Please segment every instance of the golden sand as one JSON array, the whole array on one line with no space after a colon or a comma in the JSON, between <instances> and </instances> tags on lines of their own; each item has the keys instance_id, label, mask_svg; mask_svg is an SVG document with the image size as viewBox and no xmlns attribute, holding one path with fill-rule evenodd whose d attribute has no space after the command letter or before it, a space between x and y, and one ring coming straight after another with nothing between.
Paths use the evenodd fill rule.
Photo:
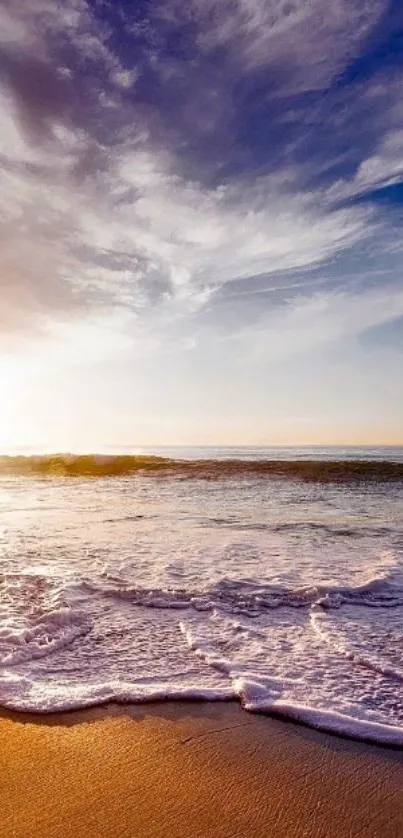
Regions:
<instances>
[{"instance_id":1,"label":"golden sand","mask_svg":"<svg viewBox=\"0 0 403 838\"><path fill-rule=\"evenodd\" d=\"M0 720L0 838L138 838L211 838L236 838L277 836L281 838L403 837L403 752L350 742L289 723L248 714L234 704L165 703L120 709L116 707L43 718L4 715Z\"/></svg>"}]
</instances>

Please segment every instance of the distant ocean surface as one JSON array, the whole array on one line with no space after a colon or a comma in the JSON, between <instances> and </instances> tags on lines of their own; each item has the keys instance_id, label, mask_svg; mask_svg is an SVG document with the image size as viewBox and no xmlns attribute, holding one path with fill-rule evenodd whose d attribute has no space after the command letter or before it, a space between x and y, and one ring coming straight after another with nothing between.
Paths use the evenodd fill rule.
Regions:
<instances>
[{"instance_id":1,"label":"distant ocean surface","mask_svg":"<svg viewBox=\"0 0 403 838\"><path fill-rule=\"evenodd\" d=\"M123 703L172 698L235 699L247 710L273 713L344 735L403 746L403 448L216 448L135 449L126 453L112 448L92 457L18 457L0 458L0 705L16 710L50 712L116 701Z\"/></svg>"},{"instance_id":2,"label":"distant ocean surface","mask_svg":"<svg viewBox=\"0 0 403 838\"><path fill-rule=\"evenodd\" d=\"M339 460L346 461L359 460L403 462L403 446L398 447L388 446L369 447L339 446L249 446L245 447L225 446L197 446L191 447L177 446L169 447L139 448L133 450L133 453L144 454L153 454L175 459L208 459L223 460L228 459L251 460L285 460L290 461L309 460L332 461ZM118 453L116 449L110 449L111 454Z\"/></svg>"}]
</instances>

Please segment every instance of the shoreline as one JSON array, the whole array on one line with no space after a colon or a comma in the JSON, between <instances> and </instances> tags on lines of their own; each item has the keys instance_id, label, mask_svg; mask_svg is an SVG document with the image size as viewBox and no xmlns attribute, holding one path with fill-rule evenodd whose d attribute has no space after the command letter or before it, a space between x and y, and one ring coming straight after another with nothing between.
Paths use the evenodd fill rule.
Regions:
<instances>
[{"instance_id":1,"label":"shoreline","mask_svg":"<svg viewBox=\"0 0 403 838\"><path fill-rule=\"evenodd\" d=\"M230 706L234 703L247 716L263 717L317 732L324 735L372 747L388 749L403 752L403 728L354 718L335 711L318 710L306 705L290 704L279 700L271 708L265 700L251 705L237 695L209 697L196 695L154 697L124 701L108 699L81 707L56 710L22 710L0 706L0 723L3 718L19 723L55 726L69 726L111 716L128 715L132 717L148 707L155 708L166 705L191 707L196 706L206 707L216 704Z\"/></svg>"},{"instance_id":2,"label":"shoreline","mask_svg":"<svg viewBox=\"0 0 403 838\"><path fill-rule=\"evenodd\" d=\"M0 713L0 787L2 794L2 838L81 838L132 838L136 835L152 838L192 836L203 838L264 838L271 834L283 838L342 838L351 836L396 838L403 833L403 750L362 743L322 732L294 722L243 711L237 702L165 702L144 704L99 706L84 710L42 716L5 711Z\"/></svg>"}]
</instances>

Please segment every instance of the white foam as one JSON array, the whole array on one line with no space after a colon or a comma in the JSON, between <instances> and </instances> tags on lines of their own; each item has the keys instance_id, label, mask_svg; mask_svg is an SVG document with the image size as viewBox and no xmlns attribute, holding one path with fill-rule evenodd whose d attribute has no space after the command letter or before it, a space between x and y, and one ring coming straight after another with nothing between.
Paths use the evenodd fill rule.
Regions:
<instances>
[{"instance_id":1,"label":"white foam","mask_svg":"<svg viewBox=\"0 0 403 838\"><path fill-rule=\"evenodd\" d=\"M403 681L403 667L398 665L394 665L382 659L381 654L376 655L373 650L363 647L360 649L355 648L354 635L346 638L341 630L344 627L339 619L337 626L332 625L328 615L324 613L318 606L313 606L310 613L310 618L312 627L317 634L325 643L334 648L337 652L348 660L373 671L375 673L392 678L398 681ZM383 653L387 652L387 647L381 642L383 649ZM401 650L401 638L399 644ZM354 632L354 625L351 630Z\"/></svg>"},{"instance_id":2,"label":"white foam","mask_svg":"<svg viewBox=\"0 0 403 838\"><path fill-rule=\"evenodd\" d=\"M181 621L179 625L181 631L184 636L189 647L199 657L215 669L226 674L231 674L231 662L223 656L218 655L214 648L212 648L208 637L203 637L200 633L200 626L197 634L194 628Z\"/></svg>"},{"instance_id":3,"label":"white foam","mask_svg":"<svg viewBox=\"0 0 403 838\"><path fill-rule=\"evenodd\" d=\"M87 580L85 584L88 591L128 601L133 605L154 608L193 609L197 611L213 611L217 609L231 613L254 617L277 608L308 608L315 603L327 610L340 608L344 604L351 604L377 608L393 608L403 605L403 589L391 585L390 576L386 574L372 578L359 586L329 586L322 584L311 586L291 587L275 584L264 584L243 580L234 580L223 578L220 582L202 589L192 588L176 590L172 588L148 588L139 586L111 574L105 574L102 580Z\"/></svg>"},{"instance_id":4,"label":"white foam","mask_svg":"<svg viewBox=\"0 0 403 838\"><path fill-rule=\"evenodd\" d=\"M238 681L239 694L244 708L250 711L277 715L281 717L303 723L322 731L364 741L372 742L383 745L403 746L403 728L355 718L339 712L316 708L295 703L295 704L278 700L273 700L269 697L256 699L253 694L249 699L249 686L247 682Z\"/></svg>"},{"instance_id":5,"label":"white foam","mask_svg":"<svg viewBox=\"0 0 403 838\"><path fill-rule=\"evenodd\" d=\"M183 698L239 700L247 710L283 715L326 730L400 745L403 728L402 682L403 562L398 550L403 526L403 486L356 488L304 484L232 479L221 483L171 481L161 477L144 481L137 479L14 481L7 482L2 521L4 529L0 559L0 705L30 712L53 712L115 701L121 703Z\"/></svg>"},{"instance_id":6,"label":"white foam","mask_svg":"<svg viewBox=\"0 0 403 838\"><path fill-rule=\"evenodd\" d=\"M0 676L0 689L2 693L2 705L7 709L21 712L44 713L51 713L82 709L111 703L126 704L136 704L167 700L178 701L192 700L209 701L226 701L235 698L231 686L210 688L197 684L184 685L166 682L143 685L134 685L123 681L99 683L95 685L82 683L72 692L49 688L43 689L35 681L25 678Z\"/></svg>"},{"instance_id":7,"label":"white foam","mask_svg":"<svg viewBox=\"0 0 403 838\"><path fill-rule=\"evenodd\" d=\"M11 667L47 656L51 653L70 645L76 638L88 634L92 626L92 621L86 613L63 607L37 618L29 627L18 630L6 627L0 628L0 665L4 667Z\"/></svg>"}]
</instances>

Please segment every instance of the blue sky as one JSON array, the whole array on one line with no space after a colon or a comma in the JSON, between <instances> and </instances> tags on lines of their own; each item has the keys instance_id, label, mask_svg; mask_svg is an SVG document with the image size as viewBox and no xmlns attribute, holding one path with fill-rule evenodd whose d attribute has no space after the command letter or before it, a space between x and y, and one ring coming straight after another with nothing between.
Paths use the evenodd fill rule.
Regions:
<instances>
[{"instance_id":1,"label":"blue sky","mask_svg":"<svg viewBox=\"0 0 403 838\"><path fill-rule=\"evenodd\" d=\"M187 0L139 0L128 2L101 0L3 0L0 9L0 295L0 383L2 394L0 445L34 445L65 449L185 443L403 443L403 99L403 6L393 0Z\"/></svg>"}]
</instances>

